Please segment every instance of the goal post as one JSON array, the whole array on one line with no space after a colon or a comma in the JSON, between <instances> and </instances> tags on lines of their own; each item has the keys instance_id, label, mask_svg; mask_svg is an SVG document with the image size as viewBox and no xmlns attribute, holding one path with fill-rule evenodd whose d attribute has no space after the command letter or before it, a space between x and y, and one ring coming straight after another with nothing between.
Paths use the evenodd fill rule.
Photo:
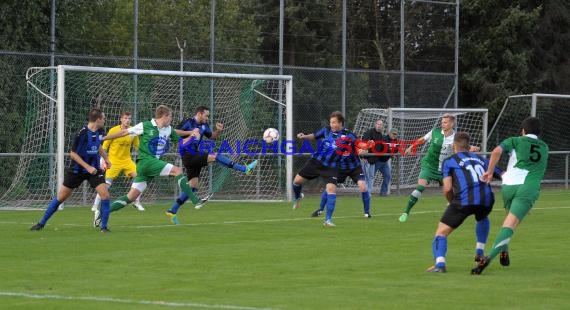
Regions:
<instances>
[{"instance_id":1,"label":"goal post","mask_svg":"<svg viewBox=\"0 0 570 310\"><path fill-rule=\"evenodd\" d=\"M353 132L361 138L365 131L374 127L375 122L380 119L384 122L384 131L386 135L389 129L396 128L399 133L398 140L408 144L423 136L433 129L439 127L441 116L446 113L456 116L455 130L469 133L472 145L479 146L484 152L487 148L488 109L447 109L425 108L398 108L378 109L373 108L360 110ZM408 188L416 185L420 170L419 166L422 156L401 156L397 153L392 159L392 188ZM423 154L427 149L428 143L416 147L417 154ZM381 174L376 174L373 184L381 180Z\"/></svg>"},{"instance_id":2,"label":"goal post","mask_svg":"<svg viewBox=\"0 0 570 310\"><path fill-rule=\"evenodd\" d=\"M570 140L568 136L570 129L570 94L562 94L533 93L531 94L524 94L514 95L507 97L488 134L489 147L495 147L505 139L512 136L520 135L520 126L525 118L532 116L539 118L542 124L542 128L540 138L548 144L551 153L549 157L547 168L543 181L547 183L563 183L567 182L568 167L567 163L568 157L565 152L570 151ZM506 155L501 160L500 164L506 165Z\"/></svg>"},{"instance_id":3,"label":"goal post","mask_svg":"<svg viewBox=\"0 0 570 310\"><path fill-rule=\"evenodd\" d=\"M25 136L18 167L11 186L0 198L1 203L16 206L26 205L43 206L55 194L49 183L56 183L58 189L62 185L65 169L70 160L67 154L74 132L87 122L87 114L90 108L99 107L106 115L105 131L119 123L120 113L126 110L133 112L133 125L154 117L154 109L162 103L173 109L173 120L171 125L174 129L183 118L193 116L197 106L210 107L210 124L213 128L217 122L224 124L222 134L211 148L214 152L221 152L237 162L243 163L258 159L258 168L248 177L219 165L210 165L210 169L203 169L201 173L200 195L216 191L215 200L250 200L273 201L291 199L291 187L293 159L280 153L260 153L257 143L247 149L242 146L247 140L262 141L262 132L269 127L277 128L281 133L281 140L293 140L292 75L213 73L132 69L60 65L56 67L30 68L27 74L28 92ZM172 180L156 178L142 195L142 202L167 201L177 196L177 188ZM95 194L93 190L86 189L75 191L68 201L73 205L90 204ZM127 193L131 180L120 177L111 188L111 197ZM164 158L168 162L182 166L174 144ZM39 155L47 157L50 164L37 165L33 162ZM43 182L34 182L32 188L30 180L39 176Z\"/></svg>"}]
</instances>

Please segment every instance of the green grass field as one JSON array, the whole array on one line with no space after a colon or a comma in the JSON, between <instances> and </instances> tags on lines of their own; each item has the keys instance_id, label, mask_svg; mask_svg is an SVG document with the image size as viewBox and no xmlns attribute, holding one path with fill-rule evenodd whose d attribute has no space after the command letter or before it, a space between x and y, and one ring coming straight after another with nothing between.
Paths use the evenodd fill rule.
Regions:
<instances>
[{"instance_id":1,"label":"green grass field","mask_svg":"<svg viewBox=\"0 0 570 310\"><path fill-rule=\"evenodd\" d=\"M309 218L318 204L317 195L307 195L300 210L292 211L289 203L233 203L213 202L198 210L184 206L179 214L182 225L171 226L163 212L168 205L147 205L147 211L139 212L129 207L111 215L110 227L113 233L103 234L91 227L92 214L88 208L68 208L55 214L42 232L31 232L28 228L41 217L43 211L0 211L0 309L161 309L178 308L211 309L467 309L484 308L507 309L568 309L570 302L570 245L566 227L570 214L570 191L544 190L533 210L516 232L511 243L511 267L501 267L496 260L481 276L471 276L475 244L474 219L470 218L449 238L446 274L432 274L424 272L432 263L431 244L435 228L445 206L443 197L439 194L426 195L416 206L406 224L399 223L397 219L408 197L372 198L373 219L363 219L360 198L339 194L335 216L336 228L323 228L321 218ZM491 232L487 248L491 246L504 216L500 195L491 218Z\"/></svg>"}]
</instances>

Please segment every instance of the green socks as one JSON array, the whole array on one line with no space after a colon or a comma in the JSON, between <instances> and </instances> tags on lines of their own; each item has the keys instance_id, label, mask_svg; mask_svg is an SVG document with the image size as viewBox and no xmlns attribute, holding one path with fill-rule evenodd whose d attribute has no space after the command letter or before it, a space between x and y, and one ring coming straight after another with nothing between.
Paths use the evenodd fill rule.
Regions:
<instances>
[{"instance_id":1,"label":"green socks","mask_svg":"<svg viewBox=\"0 0 570 310\"><path fill-rule=\"evenodd\" d=\"M513 234L514 233L512 229L507 227L502 227L497 236L493 245L493 247L489 255L489 256L491 260L497 256L500 252L506 250Z\"/></svg>"},{"instance_id":2,"label":"green socks","mask_svg":"<svg viewBox=\"0 0 570 310\"><path fill-rule=\"evenodd\" d=\"M188 181L186 177L182 174L175 176L175 178L178 184L181 189L189 198L194 205L198 204L199 199L196 195L192 189L188 184Z\"/></svg>"},{"instance_id":3,"label":"green socks","mask_svg":"<svg viewBox=\"0 0 570 310\"><path fill-rule=\"evenodd\" d=\"M110 212L114 212L119 210L123 208L130 203L130 202L127 197L127 195L126 195L119 197L117 200L112 203L110 208Z\"/></svg>"},{"instance_id":4,"label":"green socks","mask_svg":"<svg viewBox=\"0 0 570 310\"><path fill-rule=\"evenodd\" d=\"M404 213L409 214L414 205L416 204L420 197L422 193L425 189L425 186L421 185L418 185L414 191L410 194L408 203L405 211L404 212Z\"/></svg>"},{"instance_id":5,"label":"green socks","mask_svg":"<svg viewBox=\"0 0 570 310\"><path fill-rule=\"evenodd\" d=\"M191 188L188 184L187 177L181 174L175 177L175 178L179 186L183 192L187 195L194 205L198 203L199 199ZM111 204L110 211L113 212L117 211L123 208L131 202L126 195L120 197Z\"/></svg>"}]
</instances>

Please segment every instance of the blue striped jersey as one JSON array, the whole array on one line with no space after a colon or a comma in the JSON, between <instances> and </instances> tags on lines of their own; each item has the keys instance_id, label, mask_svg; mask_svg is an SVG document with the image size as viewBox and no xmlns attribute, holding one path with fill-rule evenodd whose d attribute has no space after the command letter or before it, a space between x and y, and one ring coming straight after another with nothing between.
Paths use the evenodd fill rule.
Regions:
<instances>
[{"instance_id":1,"label":"blue striped jersey","mask_svg":"<svg viewBox=\"0 0 570 310\"><path fill-rule=\"evenodd\" d=\"M198 127L201 138L188 141L185 145L182 143L183 139L189 136L181 136L179 140L179 154L184 155L187 148L189 148L197 152L203 137L211 138L212 134L213 134L211 129L208 123L199 123L193 116L192 118L188 118L182 121L176 129L181 130L187 131L191 131Z\"/></svg>"},{"instance_id":2,"label":"blue striped jersey","mask_svg":"<svg viewBox=\"0 0 570 310\"><path fill-rule=\"evenodd\" d=\"M360 157L356 156L354 152L352 152L347 156L342 156L341 160L340 161L340 169L343 171L352 171L361 166L361 164Z\"/></svg>"},{"instance_id":3,"label":"blue striped jersey","mask_svg":"<svg viewBox=\"0 0 570 310\"><path fill-rule=\"evenodd\" d=\"M99 149L102 144L101 138L104 136L104 132L101 128L96 131L92 131L85 125L75 133L72 143L71 150L79 155L83 161L84 161L89 165L99 170L100 168L100 160ZM88 173L84 168L75 161L71 160L70 165L70 169L75 173Z\"/></svg>"},{"instance_id":4,"label":"blue striped jersey","mask_svg":"<svg viewBox=\"0 0 570 310\"><path fill-rule=\"evenodd\" d=\"M357 137L351 132L347 132L346 136L347 140L341 141L344 142L349 143L350 147L342 150L346 152L342 156L340 160L340 170L347 171L351 171L361 166L360 159L357 154L356 143Z\"/></svg>"},{"instance_id":5,"label":"blue striped jersey","mask_svg":"<svg viewBox=\"0 0 570 310\"><path fill-rule=\"evenodd\" d=\"M318 140L317 152L313 153L313 158L326 167L335 168L339 168L339 162L343 155L347 155L351 152L354 152L354 143L356 140L356 136L344 128L339 131L335 132L332 131L330 126L325 126L314 134L316 140Z\"/></svg>"},{"instance_id":6,"label":"blue striped jersey","mask_svg":"<svg viewBox=\"0 0 570 310\"><path fill-rule=\"evenodd\" d=\"M459 152L446 159L443 163L442 172L444 178L448 177L452 178L453 197L452 204L456 204L461 206L476 205L491 206L494 201L494 195L490 186L486 183L480 180L481 176L484 174L488 167L488 161L484 159L476 154L469 152Z\"/></svg>"}]
</instances>

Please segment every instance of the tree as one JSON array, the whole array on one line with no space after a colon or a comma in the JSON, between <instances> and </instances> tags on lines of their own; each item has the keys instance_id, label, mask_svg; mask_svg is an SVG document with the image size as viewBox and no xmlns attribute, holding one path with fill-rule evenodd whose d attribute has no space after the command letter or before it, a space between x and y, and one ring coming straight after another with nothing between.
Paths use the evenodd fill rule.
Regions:
<instances>
[{"instance_id":1,"label":"tree","mask_svg":"<svg viewBox=\"0 0 570 310\"><path fill-rule=\"evenodd\" d=\"M50 5L48 1L38 0L23 1L13 0L9 0L0 2L0 50L13 51L31 51L44 52L49 51L49 43Z\"/></svg>"},{"instance_id":2,"label":"tree","mask_svg":"<svg viewBox=\"0 0 570 310\"><path fill-rule=\"evenodd\" d=\"M570 93L570 60L567 53L570 49L570 14L570 3L567 1L545 1L541 10L539 20L536 29L536 35L530 37L529 40L533 53L531 58L529 72L529 77L535 79L538 85L537 89L531 92Z\"/></svg>"},{"instance_id":3,"label":"tree","mask_svg":"<svg viewBox=\"0 0 570 310\"><path fill-rule=\"evenodd\" d=\"M325 0L308 1L296 0L285 1L284 23L284 64L292 66L323 67L339 67L341 63L340 47L341 33L340 23L342 15L342 8L339 1ZM279 0L262 1L254 0L241 1L241 9L246 14L254 17L254 21L260 28L261 53L264 63L279 64L278 54L279 48Z\"/></svg>"},{"instance_id":4,"label":"tree","mask_svg":"<svg viewBox=\"0 0 570 310\"><path fill-rule=\"evenodd\" d=\"M0 149L0 153L20 152L24 133L24 128L26 104L26 88L25 73L27 68L34 65L47 65L46 60L31 56L25 57L19 57L15 55L1 55L0 60L0 86L0 114L3 120L0 124ZM28 1L14 1L0 2L0 50L9 51L26 51L47 52L49 48L49 14L50 10L49 3L40 0ZM6 177L14 175L19 161L19 157L5 157L0 162L0 169ZM5 192L10 182L0 182L0 192Z\"/></svg>"},{"instance_id":5,"label":"tree","mask_svg":"<svg viewBox=\"0 0 570 310\"><path fill-rule=\"evenodd\" d=\"M537 81L528 74L533 55L533 48L529 43L532 37L537 35L537 28L542 7L533 5L523 6L527 1L498 2L489 0L463 2L461 17L460 64L460 101L462 106L488 106L492 118L497 114L507 96L514 94L534 91L538 86Z\"/></svg>"}]
</instances>

